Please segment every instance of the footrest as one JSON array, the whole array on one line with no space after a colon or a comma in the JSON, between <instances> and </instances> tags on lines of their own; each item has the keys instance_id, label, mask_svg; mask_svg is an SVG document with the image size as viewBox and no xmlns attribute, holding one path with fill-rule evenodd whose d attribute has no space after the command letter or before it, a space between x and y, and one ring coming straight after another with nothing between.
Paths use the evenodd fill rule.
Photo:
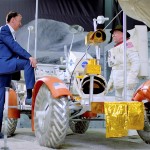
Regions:
<instances>
[{"instance_id":1,"label":"footrest","mask_svg":"<svg viewBox=\"0 0 150 150\"><path fill-rule=\"evenodd\" d=\"M29 105L19 105L19 110L31 110L31 107L33 106Z\"/></svg>"}]
</instances>

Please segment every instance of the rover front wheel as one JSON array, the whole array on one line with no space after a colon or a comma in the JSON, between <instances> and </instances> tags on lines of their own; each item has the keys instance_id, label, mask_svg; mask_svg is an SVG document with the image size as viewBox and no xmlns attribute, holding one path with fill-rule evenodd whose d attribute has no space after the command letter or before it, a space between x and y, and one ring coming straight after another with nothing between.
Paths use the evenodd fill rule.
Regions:
<instances>
[{"instance_id":1,"label":"rover front wheel","mask_svg":"<svg viewBox=\"0 0 150 150\"><path fill-rule=\"evenodd\" d=\"M54 148L59 148L62 144L66 136L67 131L68 127L69 118L68 107L68 98L64 96L57 99L54 99L51 94L50 90L48 88L44 83L40 88L35 100L34 116L34 120L35 134L38 141L41 146L49 147Z\"/></svg>"},{"instance_id":2,"label":"rover front wheel","mask_svg":"<svg viewBox=\"0 0 150 150\"><path fill-rule=\"evenodd\" d=\"M142 130L137 130L138 133L141 138L141 140L142 138L144 142L148 144L150 144L150 110L146 110L148 111L145 111L145 115L144 118L145 116L144 120L145 118L144 123L144 129Z\"/></svg>"}]
</instances>

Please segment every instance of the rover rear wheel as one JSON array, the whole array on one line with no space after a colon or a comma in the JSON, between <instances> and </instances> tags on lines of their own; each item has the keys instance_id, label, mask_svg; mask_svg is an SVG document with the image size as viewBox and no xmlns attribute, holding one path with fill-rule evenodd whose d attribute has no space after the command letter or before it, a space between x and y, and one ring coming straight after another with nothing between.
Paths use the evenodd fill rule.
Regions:
<instances>
[{"instance_id":1,"label":"rover rear wheel","mask_svg":"<svg viewBox=\"0 0 150 150\"><path fill-rule=\"evenodd\" d=\"M18 119L10 118L8 118L8 122L7 133L8 136L12 136L14 133L16 129L17 125Z\"/></svg>"},{"instance_id":2,"label":"rover rear wheel","mask_svg":"<svg viewBox=\"0 0 150 150\"><path fill-rule=\"evenodd\" d=\"M80 121L70 120L69 123L70 129L74 132L72 133L84 134L87 130L89 126L90 122L91 121ZM76 119L80 119L80 117L76 117L78 118L74 118Z\"/></svg>"},{"instance_id":3,"label":"rover rear wheel","mask_svg":"<svg viewBox=\"0 0 150 150\"><path fill-rule=\"evenodd\" d=\"M17 125L18 120L17 122L18 119L10 118L8 118L7 123L7 136L12 136L14 133L16 129ZM2 130L4 130L4 121L3 123Z\"/></svg>"},{"instance_id":4,"label":"rover rear wheel","mask_svg":"<svg viewBox=\"0 0 150 150\"><path fill-rule=\"evenodd\" d=\"M15 132L17 125L18 119L12 118L8 118L7 121L7 136L12 136ZM11 81L11 87L15 92L16 88L14 81ZM2 130L4 130L4 121L3 123Z\"/></svg>"}]
</instances>

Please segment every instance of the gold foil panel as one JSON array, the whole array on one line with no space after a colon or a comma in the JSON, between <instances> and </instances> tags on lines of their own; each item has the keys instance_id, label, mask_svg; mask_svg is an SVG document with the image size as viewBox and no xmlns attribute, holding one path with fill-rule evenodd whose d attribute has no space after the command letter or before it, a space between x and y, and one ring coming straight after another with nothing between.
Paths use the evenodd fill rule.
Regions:
<instances>
[{"instance_id":1,"label":"gold foil panel","mask_svg":"<svg viewBox=\"0 0 150 150\"><path fill-rule=\"evenodd\" d=\"M105 102L104 104L104 108L106 120L106 138L113 137L118 137L127 136L128 132L128 128L127 128L128 126L127 119L128 121L127 116L128 116L127 111L127 103L125 102Z\"/></svg>"},{"instance_id":2,"label":"gold foil panel","mask_svg":"<svg viewBox=\"0 0 150 150\"><path fill-rule=\"evenodd\" d=\"M101 74L101 66L99 65L88 65L90 64L86 65L85 70L85 74Z\"/></svg>"},{"instance_id":3,"label":"gold foil panel","mask_svg":"<svg viewBox=\"0 0 150 150\"><path fill-rule=\"evenodd\" d=\"M106 35L104 31L100 29L98 29L98 30L94 32L92 31L89 32L85 37L85 45L96 45L105 41L106 39Z\"/></svg>"},{"instance_id":4,"label":"gold foil panel","mask_svg":"<svg viewBox=\"0 0 150 150\"><path fill-rule=\"evenodd\" d=\"M144 128L144 106L143 102L135 102L131 101L133 102L105 102L104 104L104 108L106 120L106 137L118 137L127 136L128 130L128 129L141 130Z\"/></svg>"},{"instance_id":5,"label":"gold foil panel","mask_svg":"<svg viewBox=\"0 0 150 150\"><path fill-rule=\"evenodd\" d=\"M128 102L128 129L130 129L143 130L144 126L144 106L143 102Z\"/></svg>"},{"instance_id":6,"label":"gold foil panel","mask_svg":"<svg viewBox=\"0 0 150 150\"><path fill-rule=\"evenodd\" d=\"M95 32L91 31L85 36L85 45L89 45L93 43L93 40L92 42L91 37L94 33Z\"/></svg>"}]
</instances>

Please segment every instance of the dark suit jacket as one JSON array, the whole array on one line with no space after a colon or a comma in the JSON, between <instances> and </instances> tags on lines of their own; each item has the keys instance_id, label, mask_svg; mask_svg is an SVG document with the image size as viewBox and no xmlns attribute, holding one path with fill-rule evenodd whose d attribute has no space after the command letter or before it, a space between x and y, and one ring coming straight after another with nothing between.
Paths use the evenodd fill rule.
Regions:
<instances>
[{"instance_id":1,"label":"dark suit jacket","mask_svg":"<svg viewBox=\"0 0 150 150\"><path fill-rule=\"evenodd\" d=\"M24 49L15 41L9 28L8 25L4 25L6 26L2 26L0 30L0 74L4 74L16 72L16 61L18 57L19 56L24 59L30 59L28 58L32 56Z\"/></svg>"}]
</instances>

